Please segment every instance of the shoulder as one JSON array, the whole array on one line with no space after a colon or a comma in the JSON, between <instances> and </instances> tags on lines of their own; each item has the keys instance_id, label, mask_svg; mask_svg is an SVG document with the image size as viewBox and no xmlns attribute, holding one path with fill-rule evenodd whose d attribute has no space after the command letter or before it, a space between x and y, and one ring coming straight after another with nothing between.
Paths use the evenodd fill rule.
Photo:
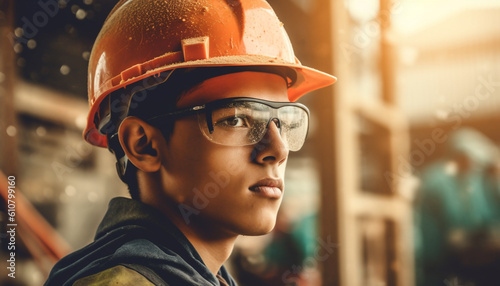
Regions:
<instances>
[{"instance_id":1,"label":"shoulder","mask_svg":"<svg viewBox=\"0 0 500 286\"><path fill-rule=\"evenodd\" d=\"M73 286L93 286L116 285L142 285L147 286L154 285L151 281L136 271L121 265L120 265L102 271L93 275L81 278L74 283Z\"/></svg>"},{"instance_id":2,"label":"shoulder","mask_svg":"<svg viewBox=\"0 0 500 286\"><path fill-rule=\"evenodd\" d=\"M137 266L157 256L160 251L157 245L146 239L115 239L104 242L97 241L65 257L54 266L45 285L165 285L167 284L157 283L156 274L150 268ZM148 279L154 283L125 283L122 281L135 281L138 279Z\"/></svg>"}]
</instances>

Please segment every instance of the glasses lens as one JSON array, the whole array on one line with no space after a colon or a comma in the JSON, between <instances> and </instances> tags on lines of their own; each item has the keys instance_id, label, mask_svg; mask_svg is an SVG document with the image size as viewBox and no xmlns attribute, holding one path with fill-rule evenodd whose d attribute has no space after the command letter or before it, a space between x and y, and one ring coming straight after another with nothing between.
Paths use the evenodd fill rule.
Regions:
<instances>
[{"instance_id":1,"label":"glasses lens","mask_svg":"<svg viewBox=\"0 0 500 286\"><path fill-rule=\"evenodd\" d=\"M229 102L214 109L208 109L206 113L202 113L198 114L200 127L203 133L207 138L215 143L230 146L242 146L255 144L261 141L267 132L267 127L271 119L278 119L282 139L291 151L298 151L304 143L308 127L308 116L305 110L296 106L286 106L276 109L265 104L256 102L246 101Z\"/></svg>"},{"instance_id":2,"label":"glasses lens","mask_svg":"<svg viewBox=\"0 0 500 286\"><path fill-rule=\"evenodd\" d=\"M277 118L280 120L281 135L283 139L288 145L288 149L292 151L298 151L303 145L307 135L308 127L308 116L305 110L301 108L293 106L287 106L279 109Z\"/></svg>"}]
</instances>

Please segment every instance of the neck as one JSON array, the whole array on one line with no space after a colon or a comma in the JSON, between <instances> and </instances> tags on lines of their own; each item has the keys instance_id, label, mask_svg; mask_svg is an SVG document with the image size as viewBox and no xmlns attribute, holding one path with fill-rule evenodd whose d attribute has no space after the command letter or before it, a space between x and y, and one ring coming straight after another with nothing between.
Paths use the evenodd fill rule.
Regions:
<instances>
[{"instance_id":1,"label":"neck","mask_svg":"<svg viewBox=\"0 0 500 286\"><path fill-rule=\"evenodd\" d=\"M207 222L192 220L190 224L186 224L184 220L170 213L171 214L166 214L187 238L191 243L201 257L204 263L211 272L216 276L223 263L227 260L231 254L237 237L239 235L232 233L230 234L216 226L214 226Z\"/></svg>"},{"instance_id":2,"label":"neck","mask_svg":"<svg viewBox=\"0 0 500 286\"><path fill-rule=\"evenodd\" d=\"M201 220L200 217L191 216L189 225L184 221L183 216L178 211L178 202L167 198L160 193L155 193L152 191L160 189L150 184L144 184L140 189L149 191L141 191L141 201L155 207L165 214L187 238L196 250L209 270L216 275L223 264L229 257L233 249L235 241L238 235L235 233L230 233L220 228L220 226L215 226L206 221Z\"/></svg>"},{"instance_id":3,"label":"neck","mask_svg":"<svg viewBox=\"0 0 500 286\"><path fill-rule=\"evenodd\" d=\"M208 269L215 275L216 275L224 263L229 257L232 252L237 235L213 237L215 235L205 235L189 227L186 229L181 229L181 230L198 252ZM212 229L212 232L218 232L218 229Z\"/></svg>"},{"instance_id":4,"label":"neck","mask_svg":"<svg viewBox=\"0 0 500 286\"><path fill-rule=\"evenodd\" d=\"M223 264L229 257L232 252L236 239L238 235L234 233L228 233L218 227L209 224L209 223L193 220L188 224L171 209L176 209L175 204L167 206L162 206L148 201L147 203L154 206L165 214L186 237L194 247L209 270L215 275L216 275Z\"/></svg>"}]
</instances>

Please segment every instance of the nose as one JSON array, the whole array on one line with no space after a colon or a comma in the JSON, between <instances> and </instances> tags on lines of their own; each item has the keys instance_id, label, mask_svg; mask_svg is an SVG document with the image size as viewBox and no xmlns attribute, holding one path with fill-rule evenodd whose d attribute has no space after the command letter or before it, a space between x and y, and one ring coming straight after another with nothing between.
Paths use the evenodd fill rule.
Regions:
<instances>
[{"instance_id":1,"label":"nose","mask_svg":"<svg viewBox=\"0 0 500 286\"><path fill-rule=\"evenodd\" d=\"M268 125L266 133L263 139L255 145L252 154L252 159L261 164L276 164L280 165L285 162L288 156L289 150L286 144L282 139L280 133L280 129L279 127L280 123L278 119L272 119Z\"/></svg>"}]
</instances>

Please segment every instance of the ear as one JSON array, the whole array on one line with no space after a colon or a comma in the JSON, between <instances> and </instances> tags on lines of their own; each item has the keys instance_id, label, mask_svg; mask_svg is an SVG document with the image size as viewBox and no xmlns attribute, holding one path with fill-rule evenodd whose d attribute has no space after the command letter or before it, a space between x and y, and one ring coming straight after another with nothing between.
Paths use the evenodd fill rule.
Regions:
<instances>
[{"instance_id":1,"label":"ear","mask_svg":"<svg viewBox=\"0 0 500 286\"><path fill-rule=\"evenodd\" d=\"M145 172L155 172L159 170L161 166L160 147L165 140L160 131L139 118L131 116L124 119L121 124L118 131L119 140L122 147L129 160L139 169Z\"/></svg>"}]
</instances>

